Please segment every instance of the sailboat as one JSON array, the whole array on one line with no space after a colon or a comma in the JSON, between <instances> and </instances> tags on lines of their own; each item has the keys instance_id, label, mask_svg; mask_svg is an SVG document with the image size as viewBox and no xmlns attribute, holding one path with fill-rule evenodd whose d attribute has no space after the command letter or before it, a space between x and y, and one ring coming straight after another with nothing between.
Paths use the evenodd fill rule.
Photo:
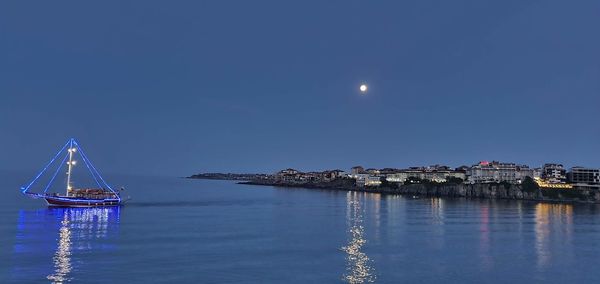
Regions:
<instances>
[{"instance_id":1,"label":"sailboat","mask_svg":"<svg viewBox=\"0 0 600 284\"><path fill-rule=\"evenodd\" d=\"M21 188L22 193L34 199L44 199L49 206L70 207L88 207L111 206L120 206L123 202L120 192L115 191L104 179L90 161L77 141L71 137L65 144L43 169L39 173L31 182ZM74 188L72 180L72 172L78 161L74 159L77 154L85 164L97 187L87 188ZM48 193L55 179L65 164L67 165L65 193ZM41 177L50 169L56 167L56 169L48 182L45 186L43 192L37 193L31 191L32 187L37 184ZM60 160L60 156L64 156L58 166L55 164Z\"/></svg>"}]
</instances>

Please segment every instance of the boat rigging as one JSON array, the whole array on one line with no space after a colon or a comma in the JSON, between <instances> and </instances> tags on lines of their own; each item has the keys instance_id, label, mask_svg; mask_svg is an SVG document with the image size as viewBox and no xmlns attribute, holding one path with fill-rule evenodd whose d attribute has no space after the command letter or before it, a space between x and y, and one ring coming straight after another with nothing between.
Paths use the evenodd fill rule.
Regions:
<instances>
[{"instance_id":1,"label":"boat rigging","mask_svg":"<svg viewBox=\"0 0 600 284\"><path fill-rule=\"evenodd\" d=\"M49 206L78 207L116 206L121 205L124 201L121 195L122 187L120 191L115 191L104 179L88 158L79 144L74 138L70 138L65 144L31 182L21 188L22 193L34 199L44 199ZM74 188L72 181L72 173L77 162L74 158L77 154L82 160L93 179L97 187L91 188ZM55 179L65 164L67 165L66 189L64 194L56 193L48 193ZM43 192L39 193L31 191L32 187L39 183L39 179L50 169L56 167L56 169L48 182L45 186ZM64 156L57 166L56 164L61 156Z\"/></svg>"}]
</instances>

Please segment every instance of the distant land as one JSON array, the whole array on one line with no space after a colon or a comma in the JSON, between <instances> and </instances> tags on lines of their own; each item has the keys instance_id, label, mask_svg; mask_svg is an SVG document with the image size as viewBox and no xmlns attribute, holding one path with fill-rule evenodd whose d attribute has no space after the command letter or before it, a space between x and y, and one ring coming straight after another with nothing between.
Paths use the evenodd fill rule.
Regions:
<instances>
[{"instance_id":1,"label":"distant land","mask_svg":"<svg viewBox=\"0 0 600 284\"><path fill-rule=\"evenodd\" d=\"M453 169L446 166L436 165L425 167L413 167L406 169L385 168L381 169L365 169L359 166L352 168L350 172L339 170L329 170L318 172L303 172L293 169L285 169L273 174L205 173L197 174L187 177L193 179L234 180L241 184L333 190L371 192L375 193L407 195L415 198L422 197L451 197L522 200L556 202L600 203L600 169L573 167L568 173L561 164L546 164L540 168L532 169L527 166L493 161L480 163L469 167L463 166Z\"/></svg>"},{"instance_id":2,"label":"distant land","mask_svg":"<svg viewBox=\"0 0 600 284\"><path fill-rule=\"evenodd\" d=\"M186 178L195 179L201 179L224 180L233 180L248 181L253 180L264 179L269 177L272 175L264 174L260 174L238 173L199 173Z\"/></svg>"}]
</instances>

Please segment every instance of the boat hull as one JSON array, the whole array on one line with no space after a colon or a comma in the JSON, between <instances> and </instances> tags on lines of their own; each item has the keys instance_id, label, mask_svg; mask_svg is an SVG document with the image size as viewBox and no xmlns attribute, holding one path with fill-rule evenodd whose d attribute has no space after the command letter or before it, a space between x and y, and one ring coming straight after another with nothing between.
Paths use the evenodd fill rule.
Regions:
<instances>
[{"instance_id":1,"label":"boat hull","mask_svg":"<svg viewBox=\"0 0 600 284\"><path fill-rule=\"evenodd\" d=\"M119 206L121 203L121 201L117 199L83 199L64 197L54 197L46 196L44 198L49 206L58 207L96 207Z\"/></svg>"}]
</instances>

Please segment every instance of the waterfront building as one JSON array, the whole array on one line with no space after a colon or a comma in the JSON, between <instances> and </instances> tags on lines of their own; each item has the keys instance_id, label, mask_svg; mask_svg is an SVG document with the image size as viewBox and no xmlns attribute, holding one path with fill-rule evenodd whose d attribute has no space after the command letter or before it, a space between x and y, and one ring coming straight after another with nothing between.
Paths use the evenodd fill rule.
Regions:
<instances>
[{"instance_id":1,"label":"waterfront building","mask_svg":"<svg viewBox=\"0 0 600 284\"><path fill-rule=\"evenodd\" d=\"M403 183L408 179L408 173L403 171L399 171L401 172L391 173L386 175L386 179L388 182Z\"/></svg>"},{"instance_id":2,"label":"waterfront building","mask_svg":"<svg viewBox=\"0 0 600 284\"><path fill-rule=\"evenodd\" d=\"M423 180L428 180L434 182L442 183L447 181L450 177L466 180L465 172L452 170L448 167L440 168L431 166L433 167L414 167L385 175L387 181L392 182L400 183L404 183L407 179L412 178L417 178Z\"/></svg>"},{"instance_id":3,"label":"waterfront building","mask_svg":"<svg viewBox=\"0 0 600 284\"><path fill-rule=\"evenodd\" d=\"M455 170L453 171L448 171L446 174L446 178L451 177L455 178L459 178L463 180L464 181L466 181L467 177L466 176L466 172L462 171L459 171Z\"/></svg>"},{"instance_id":4,"label":"waterfront building","mask_svg":"<svg viewBox=\"0 0 600 284\"><path fill-rule=\"evenodd\" d=\"M381 183L380 177L378 176L371 175L367 173L363 173L355 175L356 183L356 185L360 187L369 186L379 186Z\"/></svg>"},{"instance_id":5,"label":"waterfront building","mask_svg":"<svg viewBox=\"0 0 600 284\"><path fill-rule=\"evenodd\" d=\"M572 167L567 176L568 176L568 181L578 188L583 188L600 190L600 169L589 168L581 167Z\"/></svg>"},{"instance_id":6,"label":"waterfront building","mask_svg":"<svg viewBox=\"0 0 600 284\"><path fill-rule=\"evenodd\" d=\"M483 161L473 166L467 171L467 178L470 183L481 183L506 182L516 184L521 183L525 177L533 177L533 171L527 165L518 165L514 163L504 163L496 161L489 162Z\"/></svg>"},{"instance_id":7,"label":"waterfront building","mask_svg":"<svg viewBox=\"0 0 600 284\"><path fill-rule=\"evenodd\" d=\"M381 185L381 178L378 176L369 175L364 181L365 186L377 186Z\"/></svg>"},{"instance_id":8,"label":"waterfront building","mask_svg":"<svg viewBox=\"0 0 600 284\"><path fill-rule=\"evenodd\" d=\"M469 166L463 165L462 166L455 168L456 173L457 172L461 172L466 173L470 168Z\"/></svg>"},{"instance_id":9,"label":"waterfront building","mask_svg":"<svg viewBox=\"0 0 600 284\"><path fill-rule=\"evenodd\" d=\"M348 178L348 174L343 171L338 169L334 170L328 170L319 172L315 171L309 172L303 172L293 169L289 168L278 172L270 177L275 180L283 183L298 184L310 183L329 182L339 178Z\"/></svg>"},{"instance_id":10,"label":"waterfront building","mask_svg":"<svg viewBox=\"0 0 600 284\"><path fill-rule=\"evenodd\" d=\"M401 171L400 170L395 168L384 168L380 170L379 169L380 175L387 176L389 174L397 173Z\"/></svg>"},{"instance_id":11,"label":"waterfront building","mask_svg":"<svg viewBox=\"0 0 600 284\"><path fill-rule=\"evenodd\" d=\"M428 180L434 182L442 183L447 181L447 179L449 171L439 171L435 170L429 171L427 170L420 173L420 179L424 180Z\"/></svg>"},{"instance_id":12,"label":"waterfront building","mask_svg":"<svg viewBox=\"0 0 600 284\"><path fill-rule=\"evenodd\" d=\"M293 169L286 169L278 172L272 177L279 182L297 184L309 183L328 182L344 176L343 171L339 170L335 170L319 172L301 172L297 170Z\"/></svg>"},{"instance_id":13,"label":"waterfront building","mask_svg":"<svg viewBox=\"0 0 600 284\"><path fill-rule=\"evenodd\" d=\"M566 182L566 171L563 165L559 164L547 163L542 168L542 174L541 179L548 183L561 184L567 183Z\"/></svg>"},{"instance_id":14,"label":"waterfront building","mask_svg":"<svg viewBox=\"0 0 600 284\"><path fill-rule=\"evenodd\" d=\"M299 173L300 172L296 170L291 168L287 168L289 169L282 170L277 173L279 175L294 175Z\"/></svg>"},{"instance_id":15,"label":"waterfront building","mask_svg":"<svg viewBox=\"0 0 600 284\"><path fill-rule=\"evenodd\" d=\"M298 178L300 172L294 169L288 168L289 169L282 170L276 173L274 176L275 179L286 183L291 183L295 182Z\"/></svg>"},{"instance_id":16,"label":"waterfront building","mask_svg":"<svg viewBox=\"0 0 600 284\"><path fill-rule=\"evenodd\" d=\"M541 179L542 177L542 168L534 168L533 171L533 178L536 179Z\"/></svg>"},{"instance_id":17,"label":"waterfront building","mask_svg":"<svg viewBox=\"0 0 600 284\"><path fill-rule=\"evenodd\" d=\"M341 170L337 169L338 170L329 170L321 172L318 172L319 180L319 181L323 181L327 182L332 181L339 178L344 178L349 177L347 173Z\"/></svg>"},{"instance_id":18,"label":"waterfront building","mask_svg":"<svg viewBox=\"0 0 600 284\"><path fill-rule=\"evenodd\" d=\"M365 171L363 167L361 166L356 166L351 168L351 177L356 178L357 175L365 173Z\"/></svg>"},{"instance_id":19,"label":"waterfront building","mask_svg":"<svg viewBox=\"0 0 600 284\"><path fill-rule=\"evenodd\" d=\"M518 165L516 169L516 179L517 183L520 183L527 177L533 178L535 176L534 171L535 170L528 167L530 166L524 165Z\"/></svg>"},{"instance_id":20,"label":"waterfront building","mask_svg":"<svg viewBox=\"0 0 600 284\"><path fill-rule=\"evenodd\" d=\"M381 185L381 177L377 176L369 175L368 176L362 179L361 179L364 186L377 186Z\"/></svg>"},{"instance_id":21,"label":"waterfront building","mask_svg":"<svg viewBox=\"0 0 600 284\"><path fill-rule=\"evenodd\" d=\"M437 165L432 165L428 167L424 168L427 170L432 171L449 171L452 169L449 166L436 164Z\"/></svg>"},{"instance_id":22,"label":"waterfront building","mask_svg":"<svg viewBox=\"0 0 600 284\"><path fill-rule=\"evenodd\" d=\"M337 169L332 171L331 170L331 174L333 178L333 179L342 178L346 178L348 177L348 173L342 170Z\"/></svg>"}]
</instances>

